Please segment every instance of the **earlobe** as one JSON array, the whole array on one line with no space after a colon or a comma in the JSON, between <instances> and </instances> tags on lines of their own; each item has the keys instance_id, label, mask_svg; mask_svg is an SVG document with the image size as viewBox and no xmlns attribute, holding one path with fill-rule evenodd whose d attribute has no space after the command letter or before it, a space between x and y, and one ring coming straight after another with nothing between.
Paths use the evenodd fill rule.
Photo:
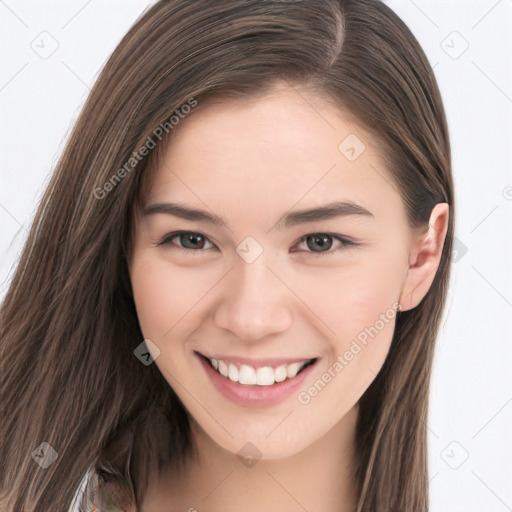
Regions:
<instances>
[{"instance_id":1,"label":"earlobe","mask_svg":"<svg viewBox=\"0 0 512 512\"><path fill-rule=\"evenodd\" d=\"M409 255L409 266L402 290L399 302L401 306L400 311L406 311L412 309L418 305L427 293L433 282L440 262L445 239L449 223L449 207L448 203L438 203L432 210L427 230L422 232L415 236Z\"/></svg>"}]
</instances>

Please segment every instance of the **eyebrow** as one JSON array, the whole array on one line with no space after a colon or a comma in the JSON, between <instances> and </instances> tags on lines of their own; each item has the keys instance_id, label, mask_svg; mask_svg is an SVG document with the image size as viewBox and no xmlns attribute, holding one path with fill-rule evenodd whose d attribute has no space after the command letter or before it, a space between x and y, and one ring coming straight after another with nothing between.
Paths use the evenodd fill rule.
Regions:
<instances>
[{"instance_id":1,"label":"eyebrow","mask_svg":"<svg viewBox=\"0 0 512 512\"><path fill-rule=\"evenodd\" d=\"M356 216L374 217L374 215L367 209L351 201L337 201L318 207L291 212L287 214L276 223L271 229L277 228L279 230L301 224L327 220L342 216ZM226 227L227 223L218 215L202 210L190 208L174 203L157 203L143 208L143 215L146 216L157 214L166 214L193 221L203 221L208 222L214 225Z\"/></svg>"}]
</instances>

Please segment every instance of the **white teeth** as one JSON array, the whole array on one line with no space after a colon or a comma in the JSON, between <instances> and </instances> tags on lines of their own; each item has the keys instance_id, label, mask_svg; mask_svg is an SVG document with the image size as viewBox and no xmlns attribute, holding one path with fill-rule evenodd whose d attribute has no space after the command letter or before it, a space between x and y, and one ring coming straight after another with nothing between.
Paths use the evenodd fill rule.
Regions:
<instances>
[{"instance_id":1,"label":"white teeth","mask_svg":"<svg viewBox=\"0 0 512 512\"><path fill-rule=\"evenodd\" d=\"M210 359L213 367L216 370L223 376L228 378L232 381L245 385L252 385L269 386L284 381L284 380L294 378L298 373L309 361L295 362L288 365L284 364L274 368L267 366L256 369L248 365L242 364L239 367L232 363L219 359Z\"/></svg>"},{"instance_id":2,"label":"white teeth","mask_svg":"<svg viewBox=\"0 0 512 512\"><path fill-rule=\"evenodd\" d=\"M275 379L274 376L274 370L270 367L265 367L261 368L258 368L256 372L256 384L266 386L274 384Z\"/></svg>"},{"instance_id":3,"label":"white teeth","mask_svg":"<svg viewBox=\"0 0 512 512\"><path fill-rule=\"evenodd\" d=\"M228 365L222 360L218 360L218 370L223 376L227 377L228 375Z\"/></svg>"},{"instance_id":4,"label":"white teeth","mask_svg":"<svg viewBox=\"0 0 512 512\"><path fill-rule=\"evenodd\" d=\"M230 363L228 369L228 375L229 379L235 382L238 382L239 376L239 371L237 367L234 364Z\"/></svg>"},{"instance_id":5,"label":"white teeth","mask_svg":"<svg viewBox=\"0 0 512 512\"><path fill-rule=\"evenodd\" d=\"M274 370L274 378L276 382L280 382L284 381L287 377L287 366L285 365L281 365Z\"/></svg>"},{"instance_id":6,"label":"white teeth","mask_svg":"<svg viewBox=\"0 0 512 512\"><path fill-rule=\"evenodd\" d=\"M239 380L238 380L240 384L249 385L256 385L257 381L256 371L252 367L245 365L241 365L239 373Z\"/></svg>"},{"instance_id":7,"label":"white teeth","mask_svg":"<svg viewBox=\"0 0 512 512\"><path fill-rule=\"evenodd\" d=\"M298 372L302 365L302 363L296 362L289 365L287 367L287 376L288 378L292 378L296 376Z\"/></svg>"}]
</instances>

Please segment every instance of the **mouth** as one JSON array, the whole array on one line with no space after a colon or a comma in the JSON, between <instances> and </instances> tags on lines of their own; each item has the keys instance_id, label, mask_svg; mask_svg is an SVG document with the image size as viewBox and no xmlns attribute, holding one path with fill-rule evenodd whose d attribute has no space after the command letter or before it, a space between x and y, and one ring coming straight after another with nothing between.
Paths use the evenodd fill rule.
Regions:
<instances>
[{"instance_id":1,"label":"mouth","mask_svg":"<svg viewBox=\"0 0 512 512\"><path fill-rule=\"evenodd\" d=\"M255 365L248 364L233 360L208 357L194 350L196 355L206 362L206 364L225 379L243 386L272 386L288 380L292 380L300 374L307 368L315 364L318 358L306 359L298 359L290 363Z\"/></svg>"}]
</instances>

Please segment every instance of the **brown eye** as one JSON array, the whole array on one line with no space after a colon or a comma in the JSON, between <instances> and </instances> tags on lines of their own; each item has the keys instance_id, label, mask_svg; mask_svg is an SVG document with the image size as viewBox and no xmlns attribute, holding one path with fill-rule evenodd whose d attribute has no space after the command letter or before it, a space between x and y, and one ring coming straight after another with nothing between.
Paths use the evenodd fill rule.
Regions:
<instances>
[{"instance_id":1,"label":"brown eye","mask_svg":"<svg viewBox=\"0 0 512 512\"><path fill-rule=\"evenodd\" d=\"M167 247L174 250L180 250L183 252L193 251L197 250L201 252L205 252L210 249L214 248L215 246L206 236L200 233L181 231L179 232L172 233L163 237L156 245Z\"/></svg>"},{"instance_id":2,"label":"brown eye","mask_svg":"<svg viewBox=\"0 0 512 512\"><path fill-rule=\"evenodd\" d=\"M202 235L195 233L188 234L180 234L180 242L183 247L189 249L202 249L205 244L205 239Z\"/></svg>"},{"instance_id":3,"label":"brown eye","mask_svg":"<svg viewBox=\"0 0 512 512\"><path fill-rule=\"evenodd\" d=\"M329 250L333 246L333 241L332 236L324 234L314 234L306 236L306 242L309 249L314 252L324 252Z\"/></svg>"},{"instance_id":4,"label":"brown eye","mask_svg":"<svg viewBox=\"0 0 512 512\"><path fill-rule=\"evenodd\" d=\"M348 249L358 247L360 244L337 234L323 233L312 233L304 236L297 245L292 250L292 252L297 252L309 255L314 257L327 256L344 251ZM297 250L296 247L303 248Z\"/></svg>"}]
</instances>

